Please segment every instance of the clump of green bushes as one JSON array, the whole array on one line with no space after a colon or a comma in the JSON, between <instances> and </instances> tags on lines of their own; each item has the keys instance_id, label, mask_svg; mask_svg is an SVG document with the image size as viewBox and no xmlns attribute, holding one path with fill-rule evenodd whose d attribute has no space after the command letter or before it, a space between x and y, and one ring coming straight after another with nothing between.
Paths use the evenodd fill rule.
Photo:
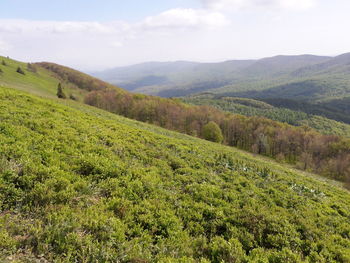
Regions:
<instances>
[{"instance_id":1,"label":"clump of green bushes","mask_svg":"<svg viewBox=\"0 0 350 263\"><path fill-rule=\"evenodd\" d=\"M0 108L7 108L0 112L0 248L0 261L6 262L10 258L25 262L43 261L54 262L323 262L349 262L350 256L349 228L350 224L350 193L333 185L310 178L271 162L253 158L231 148L130 120L89 107L75 104L74 109L57 102L42 99L12 90L0 88Z\"/></svg>"}]
</instances>

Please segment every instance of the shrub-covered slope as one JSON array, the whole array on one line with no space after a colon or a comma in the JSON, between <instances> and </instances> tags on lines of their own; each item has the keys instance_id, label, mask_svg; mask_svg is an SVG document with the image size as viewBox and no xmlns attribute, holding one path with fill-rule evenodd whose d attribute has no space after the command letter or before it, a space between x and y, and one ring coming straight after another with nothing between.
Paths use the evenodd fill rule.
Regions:
<instances>
[{"instance_id":1,"label":"shrub-covered slope","mask_svg":"<svg viewBox=\"0 0 350 263\"><path fill-rule=\"evenodd\" d=\"M68 107L53 101L41 99L16 91L0 88L0 262L34 262L38 260L52 262L350 262L350 196L348 192L328 183L321 182L270 162L253 158L234 149L127 119L70 101Z\"/></svg>"},{"instance_id":2,"label":"shrub-covered slope","mask_svg":"<svg viewBox=\"0 0 350 263\"><path fill-rule=\"evenodd\" d=\"M131 93L116 87L78 71L52 63L39 63L40 66L50 70L60 78L73 84L85 91L91 91L85 96L84 103L133 119L154 124L169 129L203 138L207 138L204 133L204 127L210 122L215 122L221 128L224 144L233 146L294 164L303 169L311 170L317 173L343 181L350 181L350 151L350 141L336 136L327 136L316 133L306 128L297 128L263 118L253 117L249 118L238 115L229 114L207 106L190 106L175 100Z\"/></svg>"},{"instance_id":3,"label":"shrub-covered slope","mask_svg":"<svg viewBox=\"0 0 350 263\"><path fill-rule=\"evenodd\" d=\"M105 89L91 92L85 97L85 103L133 119L154 124L166 128L202 138L207 138L204 133L205 126L210 122L214 122L220 127L223 138L223 143L238 148L274 158L282 162L287 162L305 170L310 170L322 175L344 181L350 181L350 139L332 135L323 135L307 127L296 127L283 123L256 116L250 117L224 112L209 106L190 106L179 101L148 96L127 93L121 94L114 90Z\"/></svg>"},{"instance_id":4,"label":"shrub-covered slope","mask_svg":"<svg viewBox=\"0 0 350 263\"><path fill-rule=\"evenodd\" d=\"M43 62L32 65L41 69L50 71L51 75L66 86L71 85L85 95L84 102L90 105L98 107L129 118L158 125L165 128L178 131L202 138L214 138L205 136L204 127L210 122L215 122L221 129L224 144L238 147L245 150L275 158L282 162L286 162L296 165L300 168L343 181L350 181L350 172L349 168L350 158L350 141L336 136L325 136L311 131L307 128L296 128L277 122L256 117L248 118L238 115L229 114L208 106L190 106L175 100L130 93L105 82L73 69L52 63ZM15 81L12 86L18 88ZM7 80L7 73L2 78Z\"/></svg>"}]
</instances>

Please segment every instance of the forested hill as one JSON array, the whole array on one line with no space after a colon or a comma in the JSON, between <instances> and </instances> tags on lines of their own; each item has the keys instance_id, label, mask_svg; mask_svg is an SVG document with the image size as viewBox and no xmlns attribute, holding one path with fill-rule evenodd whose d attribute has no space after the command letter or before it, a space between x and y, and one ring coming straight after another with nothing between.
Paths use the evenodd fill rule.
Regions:
<instances>
[{"instance_id":1,"label":"forested hill","mask_svg":"<svg viewBox=\"0 0 350 263\"><path fill-rule=\"evenodd\" d=\"M350 93L346 87L349 83L349 72L350 54L344 54L336 57L306 55L294 56L278 56L256 60L235 60L218 63L170 62L156 63L146 63L138 65L113 69L102 72L95 73L96 76L113 83L120 85L124 88L137 92L162 96L167 97L182 96L207 91L219 93L229 93L270 89L276 87L294 83L305 88L306 93L302 95L308 99L314 99L316 93L317 95L316 99L328 98L332 93L332 96L343 96ZM309 91L306 84L313 81L320 86L324 86L325 90L311 94L314 90ZM291 87L284 95L289 96L293 95Z\"/></svg>"},{"instance_id":2,"label":"forested hill","mask_svg":"<svg viewBox=\"0 0 350 263\"><path fill-rule=\"evenodd\" d=\"M292 56L279 56L257 60L230 61L219 63L188 63L184 62L164 63L147 63L123 68L119 68L95 74L107 80L116 83L127 89L138 92L166 97L173 97L186 96L208 92L220 97L242 97L265 101L274 106L303 112L307 114L316 115L337 121L350 124L349 116L350 112L349 102L350 98L350 53L334 57L314 56L310 55Z\"/></svg>"},{"instance_id":3,"label":"forested hill","mask_svg":"<svg viewBox=\"0 0 350 263\"><path fill-rule=\"evenodd\" d=\"M0 87L0 262L7 262L194 262L349 262L350 258L350 193L333 184L263 159L245 154L235 149L166 130L128 119L72 101L43 99L7 88Z\"/></svg>"},{"instance_id":4,"label":"forested hill","mask_svg":"<svg viewBox=\"0 0 350 263\"><path fill-rule=\"evenodd\" d=\"M268 118L276 121L283 122L296 126L307 126L313 128L319 132L324 134L344 136L345 137L350 137L350 123L350 116L341 113L341 110L333 110L329 107L325 108L319 106L306 103L280 99L266 99L265 102L246 98L228 97L207 93L190 96L180 98L183 102L198 105L209 105L225 111L237 114L241 114L247 116L259 116ZM332 118L342 120L347 123L337 121L327 118L321 115L328 115ZM345 111L345 100L344 104L337 104L339 108L343 105Z\"/></svg>"}]
</instances>

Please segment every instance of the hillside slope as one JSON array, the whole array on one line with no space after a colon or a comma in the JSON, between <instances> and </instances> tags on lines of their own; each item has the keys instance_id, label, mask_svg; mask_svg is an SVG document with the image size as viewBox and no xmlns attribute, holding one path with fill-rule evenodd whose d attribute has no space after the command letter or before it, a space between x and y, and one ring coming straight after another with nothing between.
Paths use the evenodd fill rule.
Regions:
<instances>
[{"instance_id":1,"label":"hillside slope","mask_svg":"<svg viewBox=\"0 0 350 263\"><path fill-rule=\"evenodd\" d=\"M69 107L55 101L42 99L13 90L0 88L0 260L4 262L10 261L112 262L350 262L350 194L336 186L303 176L294 171L267 161L256 159L230 148L127 119L93 108L68 101Z\"/></svg>"},{"instance_id":2,"label":"hillside slope","mask_svg":"<svg viewBox=\"0 0 350 263\"><path fill-rule=\"evenodd\" d=\"M240 115L230 114L208 106L192 106L183 103L176 99L168 99L131 93L83 73L73 69L52 63L37 63L37 65L50 71L61 80L71 83L87 93L84 99L85 103L129 118L158 125L162 127L213 141L212 128L205 132L206 125L210 123L216 127L217 133L216 140L232 146L238 147L244 150L271 157L282 162L287 162L305 170L309 170L331 178L335 178L344 182L350 178L349 164L350 160L350 140L337 136L320 134L306 127L298 128L278 122L259 117L244 117Z\"/></svg>"},{"instance_id":3,"label":"hillside slope","mask_svg":"<svg viewBox=\"0 0 350 263\"><path fill-rule=\"evenodd\" d=\"M59 77L59 76L50 70L44 68L37 64L20 62L9 58L0 56L0 85L2 85L24 91L29 92L33 94L52 98L56 97L58 83L62 83L64 87L65 92L67 96L73 95L75 99L82 100L86 92L72 83ZM21 68L24 74L17 73L17 68Z\"/></svg>"}]
</instances>

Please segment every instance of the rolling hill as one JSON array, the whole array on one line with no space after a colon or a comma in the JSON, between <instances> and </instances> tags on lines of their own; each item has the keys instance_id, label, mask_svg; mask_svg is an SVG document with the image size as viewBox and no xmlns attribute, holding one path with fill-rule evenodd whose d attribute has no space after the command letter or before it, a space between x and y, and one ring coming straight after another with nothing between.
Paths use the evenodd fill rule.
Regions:
<instances>
[{"instance_id":1,"label":"rolling hill","mask_svg":"<svg viewBox=\"0 0 350 263\"><path fill-rule=\"evenodd\" d=\"M0 258L2 262L29 262L38 261L59 262L279 262L346 262L350 260L349 214L350 194L329 181L325 181L260 158L250 156L235 149L137 122L72 101L43 99L7 88L0 88L0 210Z\"/></svg>"},{"instance_id":2,"label":"rolling hill","mask_svg":"<svg viewBox=\"0 0 350 263\"><path fill-rule=\"evenodd\" d=\"M132 66L112 69L101 72L92 73L92 75L105 80L111 83L117 84L130 91L138 92L166 97L176 96L179 92L183 94L188 94L202 91L208 89L220 87L230 83L228 76L238 70L254 63L254 61L248 60L244 61L228 61L221 63L199 63L182 61L174 62L153 62L140 64Z\"/></svg>"},{"instance_id":3,"label":"rolling hill","mask_svg":"<svg viewBox=\"0 0 350 263\"><path fill-rule=\"evenodd\" d=\"M214 94L218 97L241 97L264 101L276 107L285 108L295 111L301 111L307 114L317 115L321 118L326 118L350 124L349 114L350 110L349 102L350 96L350 52L336 57L315 56L311 55L291 56L279 56L257 60L229 61L221 63L198 63L188 62L148 63L122 68L113 69L95 74L108 81L113 81L118 78L122 87L138 92L166 97L188 96L192 94L199 94L207 92ZM166 69L161 69L164 64Z\"/></svg>"},{"instance_id":4,"label":"rolling hill","mask_svg":"<svg viewBox=\"0 0 350 263\"><path fill-rule=\"evenodd\" d=\"M94 73L94 75L112 83L117 83L124 88L139 92L167 97L174 96L180 96L216 89L221 92L247 90L264 89L293 80L298 79L301 74L297 74L298 70L316 67L320 64L326 64L334 60L333 64L342 63L347 60L341 56L335 58L322 56L304 55L298 56L278 56L256 60L235 60L218 63L171 62L160 63L154 62L119 68Z\"/></svg>"}]
</instances>

